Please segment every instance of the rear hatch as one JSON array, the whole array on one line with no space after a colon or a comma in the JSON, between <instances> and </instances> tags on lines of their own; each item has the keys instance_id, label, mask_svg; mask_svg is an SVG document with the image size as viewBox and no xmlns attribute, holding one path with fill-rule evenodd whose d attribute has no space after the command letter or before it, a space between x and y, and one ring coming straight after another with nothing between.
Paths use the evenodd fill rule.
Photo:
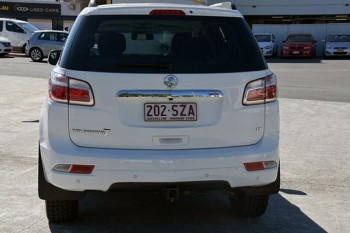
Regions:
<instances>
[{"instance_id":1,"label":"rear hatch","mask_svg":"<svg viewBox=\"0 0 350 233\"><path fill-rule=\"evenodd\" d=\"M265 104L244 106L242 102L246 85L251 81L265 77L268 71L254 38L244 21L241 17L219 17L172 15L140 16L125 16L95 15L79 17L80 28L71 44L66 50L70 50L69 55L63 54L60 65L67 70L64 75L74 80L83 81L90 90L93 101L92 106L86 106L75 103L69 105L69 131L72 142L81 147L128 149L187 149L229 147L256 144L264 135Z\"/></svg>"}]
</instances>

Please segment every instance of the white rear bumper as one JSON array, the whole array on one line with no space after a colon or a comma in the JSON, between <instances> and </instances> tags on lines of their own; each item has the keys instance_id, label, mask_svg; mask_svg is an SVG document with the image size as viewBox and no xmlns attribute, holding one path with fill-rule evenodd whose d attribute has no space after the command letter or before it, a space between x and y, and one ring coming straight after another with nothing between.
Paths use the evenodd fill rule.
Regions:
<instances>
[{"instance_id":1,"label":"white rear bumper","mask_svg":"<svg viewBox=\"0 0 350 233\"><path fill-rule=\"evenodd\" d=\"M130 183L155 182L163 183L168 182L213 181L227 181L231 187L258 186L269 184L276 180L278 168L270 169L261 171L247 172L244 167L243 163L261 161L274 161L279 162L278 145L278 138L265 138L256 145L229 148L186 150L116 150L85 148L78 147L72 144L66 145L60 149L55 149L43 141L40 146L43 162L45 175L48 182L60 188L73 191L97 190L106 191L114 184L119 183ZM53 167L58 164L91 164L96 166L90 175L73 174L54 171Z\"/></svg>"}]
</instances>

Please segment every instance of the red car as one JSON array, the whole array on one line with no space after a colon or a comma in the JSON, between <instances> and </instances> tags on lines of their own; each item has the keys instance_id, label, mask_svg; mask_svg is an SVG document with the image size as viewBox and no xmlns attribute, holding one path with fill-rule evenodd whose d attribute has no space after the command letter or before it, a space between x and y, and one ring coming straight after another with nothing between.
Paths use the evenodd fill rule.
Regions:
<instances>
[{"instance_id":1,"label":"red car","mask_svg":"<svg viewBox=\"0 0 350 233\"><path fill-rule=\"evenodd\" d=\"M281 56L282 58L291 57L304 57L311 58L315 56L316 54L316 42L317 42L311 34L308 34L305 33L301 34L291 34L283 41L283 45L281 51Z\"/></svg>"}]
</instances>

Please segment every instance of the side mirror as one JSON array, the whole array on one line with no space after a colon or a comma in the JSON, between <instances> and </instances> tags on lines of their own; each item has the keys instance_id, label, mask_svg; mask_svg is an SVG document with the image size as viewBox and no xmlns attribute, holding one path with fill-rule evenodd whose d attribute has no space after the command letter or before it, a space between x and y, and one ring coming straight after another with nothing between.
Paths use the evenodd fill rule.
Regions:
<instances>
[{"instance_id":1,"label":"side mirror","mask_svg":"<svg viewBox=\"0 0 350 233\"><path fill-rule=\"evenodd\" d=\"M60 57L62 51L60 50L52 50L49 54L48 59L48 63L52 65L56 65L57 64Z\"/></svg>"}]
</instances>

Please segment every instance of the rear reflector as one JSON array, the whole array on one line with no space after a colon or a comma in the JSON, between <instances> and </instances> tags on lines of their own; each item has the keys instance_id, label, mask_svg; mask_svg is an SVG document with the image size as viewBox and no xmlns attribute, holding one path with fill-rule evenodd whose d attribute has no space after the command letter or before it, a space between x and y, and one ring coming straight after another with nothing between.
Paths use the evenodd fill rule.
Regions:
<instances>
[{"instance_id":1,"label":"rear reflector","mask_svg":"<svg viewBox=\"0 0 350 233\"><path fill-rule=\"evenodd\" d=\"M78 165L72 164L70 168L69 173L86 174L91 174L94 168L94 165Z\"/></svg>"},{"instance_id":2,"label":"rear reflector","mask_svg":"<svg viewBox=\"0 0 350 233\"><path fill-rule=\"evenodd\" d=\"M248 171L253 171L264 170L273 168L277 166L277 163L274 161L265 161L263 162L258 162L244 163L245 169Z\"/></svg>"},{"instance_id":3,"label":"rear reflector","mask_svg":"<svg viewBox=\"0 0 350 233\"><path fill-rule=\"evenodd\" d=\"M176 10L164 9L160 9L158 10L152 10L150 13L150 15L186 15L184 11L180 10Z\"/></svg>"},{"instance_id":4,"label":"rear reflector","mask_svg":"<svg viewBox=\"0 0 350 233\"><path fill-rule=\"evenodd\" d=\"M85 165L67 164L57 164L53 169L53 170L61 172L71 173L80 174L91 174L95 166L93 165Z\"/></svg>"}]
</instances>

